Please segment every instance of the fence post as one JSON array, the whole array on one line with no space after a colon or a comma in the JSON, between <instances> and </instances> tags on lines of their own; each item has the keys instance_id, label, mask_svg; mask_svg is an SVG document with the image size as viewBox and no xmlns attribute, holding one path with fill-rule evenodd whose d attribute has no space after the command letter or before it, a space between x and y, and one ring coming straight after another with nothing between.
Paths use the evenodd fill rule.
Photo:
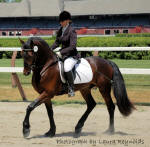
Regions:
<instances>
[{"instance_id":1,"label":"fence post","mask_svg":"<svg viewBox=\"0 0 150 147\"><path fill-rule=\"evenodd\" d=\"M99 51L98 53L98 51L94 51L93 54L93 56L98 56Z\"/></svg>"},{"instance_id":2,"label":"fence post","mask_svg":"<svg viewBox=\"0 0 150 147\"><path fill-rule=\"evenodd\" d=\"M13 51L12 57L11 60L11 67L15 67L15 60L17 55L17 51ZM17 84L15 80L14 74L13 73L11 74L12 86L14 88L16 88Z\"/></svg>"},{"instance_id":3,"label":"fence post","mask_svg":"<svg viewBox=\"0 0 150 147\"><path fill-rule=\"evenodd\" d=\"M27 101L27 100L26 96L22 87L18 76L17 73L12 73L13 76L19 91L21 96L23 100L23 101Z\"/></svg>"},{"instance_id":4,"label":"fence post","mask_svg":"<svg viewBox=\"0 0 150 147\"><path fill-rule=\"evenodd\" d=\"M17 73L12 73L11 75L12 83L12 87L15 87L13 88L18 87L18 89L23 100L23 101L27 101L26 96L23 89L18 76ZM17 51L14 51L12 56L11 63L11 67L15 67L15 62L17 54Z\"/></svg>"}]
</instances>

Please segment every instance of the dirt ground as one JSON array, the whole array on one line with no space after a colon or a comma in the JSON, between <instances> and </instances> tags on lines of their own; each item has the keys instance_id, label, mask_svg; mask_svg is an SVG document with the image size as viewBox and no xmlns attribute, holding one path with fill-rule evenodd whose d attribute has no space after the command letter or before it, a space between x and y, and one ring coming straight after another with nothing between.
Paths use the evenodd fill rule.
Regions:
<instances>
[{"instance_id":1,"label":"dirt ground","mask_svg":"<svg viewBox=\"0 0 150 147\"><path fill-rule=\"evenodd\" d=\"M32 113L30 118L31 130L30 136L26 139L23 138L22 131L22 122L24 118L26 108L29 103L27 102L0 102L0 147L53 147L57 146L62 147L70 146L81 147L79 146L85 147L96 146L100 147L107 146L113 146L122 147L127 146L132 147L136 146L143 147L150 147L150 107L142 106L136 106L137 110L133 112L130 116L126 118L122 117L117 107L115 113L115 135L107 135L102 133L107 129L108 125L108 113L105 105L100 105L96 106L96 107L88 118L83 129L80 138L74 138L74 128L77 122L86 109L86 105L79 105L75 104L69 105L54 106L54 117L56 124L57 129L55 138L47 138L42 136L49 128L49 123L45 107L42 105L35 109Z\"/></svg>"}]
</instances>

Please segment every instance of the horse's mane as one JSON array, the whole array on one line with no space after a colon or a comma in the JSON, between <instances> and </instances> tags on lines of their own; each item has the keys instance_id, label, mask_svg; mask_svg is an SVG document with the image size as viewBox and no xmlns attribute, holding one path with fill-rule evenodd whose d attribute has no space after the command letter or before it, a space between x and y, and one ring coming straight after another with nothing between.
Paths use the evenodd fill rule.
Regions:
<instances>
[{"instance_id":1,"label":"horse's mane","mask_svg":"<svg viewBox=\"0 0 150 147\"><path fill-rule=\"evenodd\" d=\"M31 42L34 41L38 41L42 44L49 49L50 49L50 47L47 42L43 39L39 37L30 37L27 41L26 43L30 46Z\"/></svg>"}]
</instances>

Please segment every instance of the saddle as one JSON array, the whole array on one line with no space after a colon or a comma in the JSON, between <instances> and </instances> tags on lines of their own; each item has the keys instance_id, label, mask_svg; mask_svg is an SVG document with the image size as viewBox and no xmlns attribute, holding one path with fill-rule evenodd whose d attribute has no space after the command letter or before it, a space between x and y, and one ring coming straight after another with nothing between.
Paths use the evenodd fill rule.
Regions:
<instances>
[{"instance_id":1,"label":"saddle","mask_svg":"<svg viewBox=\"0 0 150 147\"><path fill-rule=\"evenodd\" d=\"M87 83L91 81L93 77L93 73L91 67L89 63L86 59L82 58L81 58L75 65L73 69L74 79L74 84L78 84ZM61 79L63 83L66 83L64 68L64 64L60 59L58 62L60 74Z\"/></svg>"}]
</instances>

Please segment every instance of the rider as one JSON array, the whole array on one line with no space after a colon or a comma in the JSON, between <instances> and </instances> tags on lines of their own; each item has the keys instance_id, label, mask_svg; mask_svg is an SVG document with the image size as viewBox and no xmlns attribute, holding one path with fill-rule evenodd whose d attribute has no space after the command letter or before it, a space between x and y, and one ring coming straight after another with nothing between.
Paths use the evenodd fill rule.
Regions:
<instances>
[{"instance_id":1,"label":"rider","mask_svg":"<svg viewBox=\"0 0 150 147\"><path fill-rule=\"evenodd\" d=\"M57 55L64 60L64 69L67 82L68 86L68 97L73 96L75 95L74 90L74 78L72 70L74 66L77 62L79 57L76 47L77 41L77 35L75 31L72 27L71 25L72 21L71 20L71 14L67 11L62 11L59 16L59 22L61 26L57 33L56 39L54 43L51 47L52 50L56 49L60 44L61 46L61 50L60 48L59 52L56 52Z\"/></svg>"}]
</instances>

